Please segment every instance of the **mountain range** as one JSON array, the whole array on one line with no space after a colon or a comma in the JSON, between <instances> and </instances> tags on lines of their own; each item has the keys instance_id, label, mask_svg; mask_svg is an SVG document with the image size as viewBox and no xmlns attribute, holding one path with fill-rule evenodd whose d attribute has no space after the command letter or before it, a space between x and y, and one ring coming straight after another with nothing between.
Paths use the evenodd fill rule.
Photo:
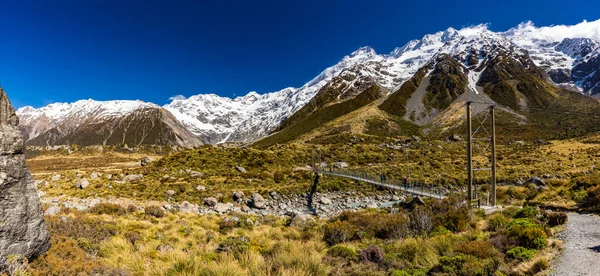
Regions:
<instances>
[{"instance_id":1,"label":"mountain range","mask_svg":"<svg viewBox=\"0 0 600 276\"><path fill-rule=\"evenodd\" d=\"M600 95L600 20L569 26L536 27L530 21L504 32L492 32L485 24L458 29L451 28L413 40L387 54L377 54L372 47L362 47L323 71L313 79L298 89L290 87L274 92L262 94L251 92L244 96L233 99L212 94L201 94L187 98L177 97L164 106L138 101L105 101L84 100L73 103L54 103L42 108L24 107L16 110L28 145L82 144L165 144L191 147L206 143L272 141L266 144L289 141L335 120L346 123L345 128L359 128L364 132L372 132L383 124L383 128L390 131L447 122L462 102L479 101L497 105L514 120L527 121L529 116L526 112L550 106L572 107L567 101L577 104L598 102L593 98ZM351 115L361 109L361 116Z\"/></svg>"}]
</instances>

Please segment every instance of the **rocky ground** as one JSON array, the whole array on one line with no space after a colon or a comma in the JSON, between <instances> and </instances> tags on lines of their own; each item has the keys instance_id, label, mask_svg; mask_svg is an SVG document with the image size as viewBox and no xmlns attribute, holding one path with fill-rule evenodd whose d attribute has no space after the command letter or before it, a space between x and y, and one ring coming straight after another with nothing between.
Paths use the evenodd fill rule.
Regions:
<instances>
[{"instance_id":1,"label":"rocky ground","mask_svg":"<svg viewBox=\"0 0 600 276\"><path fill-rule=\"evenodd\" d=\"M551 275L565 275L569 276L582 275L600 275L600 247L600 217L596 215L571 213L568 217L568 221L567 230L559 234L559 238L563 239L566 243L565 250L561 256L555 261Z\"/></svg>"},{"instance_id":2,"label":"rocky ground","mask_svg":"<svg viewBox=\"0 0 600 276\"><path fill-rule=\"evenodd\" d=\"M46 215L54 215L62 208L74 208L80 210L85 210L99 203L111 203L121 205L125 207L133 205L141 209L147 206L158 205L167 211L184 212L202 214L223 214L231 212L236 212L255 215L273 215L282 216L294 214L314 214L320 217L329 217L334 216L346 210L356 210L368 208L390 207L393 203L405 200L406 196L394 191L383 191L375 195L367 195L357 192L348 191L344 192L316 193L311 196L307 193L296 195L281 195L273 192L266 197L256 193L247 196L242 192L233 192L230 199L224 200L226 196L220 195L205 198L203 203L194 203L186 202L178 203L151 201L139 201L123 198L91 198L81 199L64 196L50 197L42 196L42 202L50 206L46 211Z\"/></svg>"}]
</instances>

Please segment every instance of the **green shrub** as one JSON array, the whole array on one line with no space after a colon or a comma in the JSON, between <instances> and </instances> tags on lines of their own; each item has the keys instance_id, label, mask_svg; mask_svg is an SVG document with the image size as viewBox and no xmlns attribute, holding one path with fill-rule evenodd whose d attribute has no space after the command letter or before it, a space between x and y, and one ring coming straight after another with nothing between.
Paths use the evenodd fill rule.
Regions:
<instances>
[{"instance_id":1,"label":"green shrub","mask_svg":"<svg viewBox=\"0 0 600 276\"><path fill-rule=\"evenodd\" d=\"M324 231L323 240L330 246L337 245L335 244L343 243L350 240L351 234L351 227L349 223L345 221L335 221L324 226Z\"/></svg>"},{"instance_id":2,"label":"green shrub","mask_svg":"<svg viewBox=\"0 0 600 276\"><path fill-rule=\"evenodd\" d=\"M437 249L428 240L421 238L411 238L403 240L397 244L388 248L387 247L388 255L392 255L393 259L399 264L395 267L423 268L429 268L437 263L438 255Z\"/></svg>"},{"instance_id":3,"label":"green shrub","mask_svg":"<svg viewBox=\"0 0 600 276\"><path fill-rule=\"evenodd\" d=\"M538 216L539 214L539 209L536 207L530 206L526 206L519 210L518 210L514 217L517 218L534 218Z\"/></svg>"},{"instance_id":4,"label":"green shrub","mask_svg":"<svg viewBox=\"0 0 600 276\"><path fill-rule=\"evenodd\" d=\"M341 245L338 244L328 249L327 254L330 256L343 258L348 260L352 260L357 258L358 254L353 248Z\"/></svg>"},{"instance_id":5,"label":"green shrub","mask_svg":"<svg viewBox=\"0 0 600 276\"><path fill-rule=\"evenodd\" d=\"M532 219L526 218L519 218L511 221L507 226L507 232L509 237L513 237L517 240L519 245L529 248L534 249L540 249L546 247L546 242L547 236L540 225L535 223Z\"/></svg>"},{"instance_id":6,"label":"green shrub","mask_svg":"<svg viewBox=\"0 0 600 276\"><path fill-rule=\"evenodd\" d=\"M524 230L518 234L518 240L519 244L528 248L537 249L543 249L546 245L547 236L544 231L538 228L529 228Z\"/></svg>"},{"instance_id":7,"label":"green shrub","mask_svg":"<svg viewBox=\"0 0 600 276\"><path fill-rule=\"evenodd\" d=\"M120 205L116 204L106 203L98 203L90 208L89 211L90 213L100 215L104 214L109 215L118 215L116 216L124 215L127 213L126 209Z\"/></svg>"},{"instance_id":8,"label":"green shrub","mask_svg":"<svg viewBox=\"0 0 600 276\"><path fill-rule=\"evenodd\" d=\"M487 229L489 231L497 231L501 230L508 224L509 220L507 217L500 213L496 213L488 218Z\"/></svg>"},{"instance_id":9,"label":"green shrub","mask_svg":"<svg viewBox=\"0 0 600 276\"><path fill-rule=\"evenodd\" d=\"M485 241L481 241L477 240L478 241L470 241L463 244L456 249L456 252L474 256L482 259L491 258L499 258L500 252L489 243Z\"/></svg>"},{"instance_id":10,"label":"green shrub","mask_svg":"<svg viewBox=\"0 0 600 276\"><path fill-rule=\"evenodd\" d=\"M146 209L144 210L146 214L157 218L161 218L165 216L165 212L161 207L157 206L149 206L144 208Z\"/></svg>"},{"instance_id":11,"label":"green shrub","mask_svg":"<svg viewBox=\"0 0 600 276\"><path fill-rule=\"evenodd\" d=\"M511 229L516 227L523 228L541 228L541 226L533 221L532 219L526 218L520 218L518 219L514 219L509 222L506 227L507 229Z\"/></svg>"},{"instance_id":12,"label":"green shrub","mask_svg":"<svg viewBox=\"0 0 600 276\"><path fill-rule=\"evenodd\" d=\"M235 237L228 237L220 243L217 249L217 252L231 252L235 254L237 254L244 253L248 251L250 247L250 241L248 237L244 236L239 236Z\"/></svg>"},{"instance_id":13,"label":"green shrub","mask_svg":"<svg viewBox=\"0 0 600 276\"><path fill-rule=\"evenodd\" d=\"M493 275L498 269L500 264L499 260L490 258L486 259L479 259L474 256L461 254L454 256L443 256L440 258L439 265L432 269L432 272L446 273L450 275Z\"/></svg>"},{"instance_id":14,"label":"green shrub","mask_svg":"<svg viewBox=\"0 0 600 276\"><path fill-rule=\"evenodd\" d=\"M507 256L510 258L522 261L527 261L531 259L536 255L537 251L538 250L532 249L528 249L524 247L518 246L507 251Z\"/></svg>"}]
</instances>

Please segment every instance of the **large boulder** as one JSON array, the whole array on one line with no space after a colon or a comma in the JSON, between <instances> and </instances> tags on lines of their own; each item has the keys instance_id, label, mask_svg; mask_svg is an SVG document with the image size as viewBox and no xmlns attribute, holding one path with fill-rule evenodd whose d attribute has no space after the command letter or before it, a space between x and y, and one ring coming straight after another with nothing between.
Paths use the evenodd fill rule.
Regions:
<instances>
[{"instance_id":1,"label":"large boulder","mask_svg":"<svg viewBox=\"0 0 600 276\"><path fill-rule=\"evenodd\" d=\"M6 257L14 254L21 255L29 259L35 258L47 251L50 246L50 236L43 218L43 213L36 187L31 175L26 166L25 157L23 152L24 146L22 135L18 127L18 119L3 89L0 87L0 274L7 269L6 264Z\"/></svg>"},{"instance_id":2,"label":"large boulder","mask_svg":"<svg viewBox=\"0 0 600 276\"><path fill-rule=\"evenodd\" d=\"M266 201L263 196L257 193L253 193L251 197L251 205L253 208L260 209L266 209Z\"/></svg>"},{"instance_id":3,"label":"large boulder","mask_svg":"<svg viewBox=\"0 0 600 276\"><path fill-rule=\"evenodd\" d=\"M206 197L208 198L204 198L203 202L205 206L214 207L218 202L218 200L214 197Z\"/></svg>"},{"instance_id":4,"label":"large boulder","mask_svg":"<svg viewBox=\"0 0 600 276\"><path fill-rule=\"evenodd\" d=\"M85 189L90 184L88 180L84 178L85 179L81 179L76 183L76 187L80 189Z\"/></svg>"}]
</instances>

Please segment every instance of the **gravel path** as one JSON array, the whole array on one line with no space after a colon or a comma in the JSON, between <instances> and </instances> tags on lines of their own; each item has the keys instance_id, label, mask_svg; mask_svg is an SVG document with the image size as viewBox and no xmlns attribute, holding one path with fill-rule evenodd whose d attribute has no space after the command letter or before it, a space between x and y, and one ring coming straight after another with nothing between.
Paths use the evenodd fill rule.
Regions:
<instances>
[{"instance_id":1,"label":"gravel path","mask_svg":"<svg viewBox=\"0 0 600 276\"><path fill-rule=\"evenodd\" d=\"M550 275L600 275L600 217L595 215L569 213L568 220L567 230L559 234L559 238L563 239L566 243L565 250L554 264L554 270Z\"/></svg>"}]
</instances>

